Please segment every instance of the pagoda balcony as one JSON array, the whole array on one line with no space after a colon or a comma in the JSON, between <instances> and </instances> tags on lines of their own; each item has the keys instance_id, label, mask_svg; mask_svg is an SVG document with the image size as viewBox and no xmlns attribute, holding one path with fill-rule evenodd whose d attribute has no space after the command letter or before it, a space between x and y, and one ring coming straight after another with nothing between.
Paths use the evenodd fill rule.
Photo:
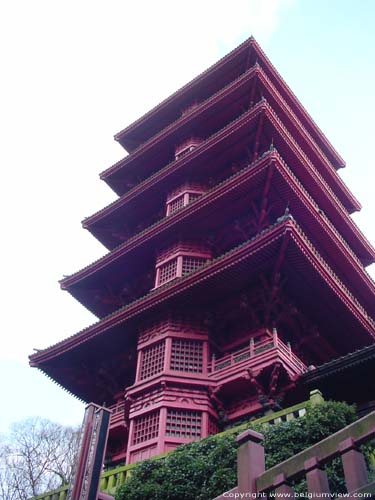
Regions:
<instances>
[{"instance_id":1,"label":"pagoda balcony","mask_svg":"<svg viewBox=\"0 0 375 500\"><path fill-rule=\"evenodd\" d=\"M305 373L308 369L307 367L292 350L290 344L285 344L279 337L275 331L273 334L257 342L251 339L249 345L239 350L233 351L218 359L213 358L209 366L209 378L228 382L243 376L244 371L251 370L255 376L262 371L262 369L276 363L281 363L287 373L292 377Z\"/></svg>"},{"instance_id":2,"label":"pagoda balcony","mask_svg":"<svg viewBox=\"0 0 375 500\"><path fill-rule=\"evenodd\" d=\"M126 452L128 436L128 421L127 419L128 413L125 406L125 401L121 400L108 408L112 411L110 418L107 451L107 458L113 463L125 462L126 458Z\"/></svg>"},{"instance_id":3,"label":"pagoda balcony","mask_svg":"<svg viewBox=\"0 0 375 500\"><path fill-rule=\"evenodd\" d=\"M109 433L117 432L122 433L127 432L126 415L125 405L125 401L121 401L109 407L110 410L112 410L111 417L109 423Z\"/></svg>"}]
</instances>

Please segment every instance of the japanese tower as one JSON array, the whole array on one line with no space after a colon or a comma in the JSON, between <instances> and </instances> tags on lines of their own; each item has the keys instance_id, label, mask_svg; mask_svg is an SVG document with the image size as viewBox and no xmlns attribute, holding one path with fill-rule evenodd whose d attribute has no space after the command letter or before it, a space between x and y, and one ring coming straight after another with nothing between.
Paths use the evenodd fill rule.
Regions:
<instances>
[{"instance_id":1,"label":"japanese tower","mask_svg":"<svg viewBox=\"0 0 375 500\"><path fill-rule=\"evenodd\" d=\"M83 226L108 248L107 255L61 281L61 286L98 317L97 323L30 357L30 362L78 398L112 408L107 454L108 463L132 463L173 449L178 445L201 439L227 426L291 404L300 377L322 364L374 343L375 287L364 267L375 261L375 252L349 216L361 206L336 173L344 162L295 97L252 37L152 110L116 135L116 140L130 153L100 176L115 192L119 199L83 221Z\"/></svg>"}]
</instances>

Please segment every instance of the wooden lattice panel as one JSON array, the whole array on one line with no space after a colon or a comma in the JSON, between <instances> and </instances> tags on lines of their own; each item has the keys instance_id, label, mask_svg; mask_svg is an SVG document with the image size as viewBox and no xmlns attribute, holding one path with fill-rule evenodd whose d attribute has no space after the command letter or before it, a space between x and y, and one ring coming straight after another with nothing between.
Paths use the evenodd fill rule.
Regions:
<instances>
[{"instance_id":1,"label":"wooden lattice panel","mask_svg":"<svg viewBox=\"0 0 375 500\"><path fill-rule=\"evenodd\" d=\"M169 208L168 215L170 215L179 210L185 206L185 197L183 193L182 195L176 198L170 202L168 204Z\"/></svg>"},{"instance_id":2,"label":"wooden lattice panel","mask_svg":"<svg viewBox=\"0 0 375 500\"><path fill-rule=\"evenodd\" d=\"M200 439L202 431L202 416L201 412L191 411L185 411L168 409L167 413L166 428L166 436L173 437L195 439Z\"/></svg>"},{"instance_id":3,"label":"wooden lattice panel","mask_svg":"<svg viewBox=\"0 0 375 500\"><path fill-rule=\"evenodd\" d=\"M198 257L192 256L183 256L182 267L182 276L186 275L194 271L203 265L207 262L207 258Z\"/></svg>"},{"instance_id":4,"label":"wooden lattice panel","mask_svg":"<svg viewBox=\"0 0 375 500\"><path fill-rule=\"evenodd\" d=\"M202 373L203 369L203 345L200 341L177 339L173 339L172 342L171 357L170 366L171 370L189 372L198 373Z\"/></svg>"},{"instance_id":5,"label":"wooden lattice panel","mask_svg":"<svg viewBox=\"0 0 375 500\"><path fill-rule=\"evenodd\" d=\"M137 417L134 421L133 439L132 444L135 445L152 439L157 437L159 432L159 411L156 411L143 416Z\"/></svg>"},{"instance_id":6,"label":"wooden lattice panel","mask_svg":"<svg viewBox=\"0 0 375 500\"><path fill-rule=\"evenodd\" d=\"M194 201L202 195L202 193L189 193L189 203L193 202Z\"/></svg>"},{"instance_id":7,"label":"wooden lattice panel","mask_svg":"<svg viewBox=\"0 0 375 500\"><path fill-rule=\"evenodd\" d=\"M158 285L161 285L165 283L174 279L177 275L177 258L173 259L160 266Z\"/></svg>"},{"instance_id":8,"label":"wooden lattice panel","mask_svg":"<svg viewBox=\"0 0 375 500\"><path fill-rule=\"evenodd\" d=\"M165 342L163 341L146 348L142 352L142 363L140 377L141 380L148 378L158 373L162 372L164 367L165 351Z\"/></svg>"}]
</instances>

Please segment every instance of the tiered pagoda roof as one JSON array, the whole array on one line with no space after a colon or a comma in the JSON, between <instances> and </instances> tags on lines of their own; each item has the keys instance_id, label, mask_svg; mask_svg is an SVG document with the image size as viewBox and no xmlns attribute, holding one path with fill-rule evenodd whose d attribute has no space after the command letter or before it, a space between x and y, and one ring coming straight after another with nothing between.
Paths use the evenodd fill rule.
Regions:
<instances>
[{"instance_id":1,"label":"tiered pagoda roof","mask_svg":"<svg viewBox=\"0 0 375 500\"><path fill-rule=\"evenodd\" d=\"M134 382L139 325L170 310L201 311L210 314L213 337L223 335L220 325L252 314L247 305L257 286L270 285L272 303L276 291L283 290L283 299L275 306L282 329L289 332L288 341L299 346L307 364L319 365L359 348L373 344L375 339L375 286L364 267L375 261L375 251L349 216L361 206L337 174L344 162L304 109L252 37L141 118L117 134L116 139L130 154L102 173L101 178L119 195L119 199L83 221L83 225L110 250L105 256L61 281L61 286L100 318L97 322L74 335L30 357L30 364L40 369L73 394L86 401L113 403L116 395ZM193 237L203 241L212 251L212 258L200 267L161 286L155 286L155 262L161 251L177 239L182 241ZM169 215L164 211L167 196L188 180L202 186L202 193L190 203ZM180 155L175 152L189 137L198 139L190 151ZM194 378L195 383L214 387L214 377L203 374ZM298 325L301 310L305 322L315 328Z\"/></svg>"},{"instance_id":2,"label":"tiered pagoda roof","mask_svg":"<svg viewBox=\"0 0 375 500\"><path fill-rule=\"evenodd\" d=\"M110 360L119 352L119 347L123 341L130 346L135 344L137 320L142 316L154 314L162 308L180 306L190 309L209 308L239 290L244 290L254 277L268 268L280 267L287 278L289 295L301 298L300 307L313 307L314 318L321 328L321 336L332 341L337 331L337 322L346 327L340 330L340 342L335 353L339 355L352 350L357 346L371 345L375 338L375 325L373 320L339 279L319 254L295 221L289 215L248 241L216 259L202 268L189 275L150 292L145 296L125 306L75 335L31 357L31 365L39 367L55 380L73 393L85 400L96 399L99 383L93 372L94 368L100 365L106 354ZM121 367L126 373L115 371L119 381L124 379L130 386L132 374L132 359ZM100 396L105 400L109 399L112 387L108 385ZM81 368L86 364L86 374Z\"/></svg>"},{"instance_id":3,"label":"tiered pagoda roof","mask_svg":"<svg viewBox=\"0 0 375 500\"><path fill-rule=\"evenodd\" d=\"M194 226L196 233L214 233L217 228L222 226L227 218L225 207L237 200L237 207L233 208L231 217L239 217L245 209L250 192L256 193L266 185L270 166L274 169L272 176L272 183L269 188L275 212L288 205L292 213L299 213L298 221L315 242L319 241L320 250L335 267L340 277L363 301L375 317L374 301L375 285L364 269L360 260L351 247L317 204L275 149L265 152L262 157L213 187L192 204L177 212L172 217L164 217L139 233L130 238L100 259L73 275L62 280L61 285L93 312L101 317L103 305L97 299L100 292L105 293L105 288L110 282L114 289L116 282L123 283L130 279L129 274L137 272L137 267L142 268L152 267L155 252L165 239L172 236L177 231ZM361 234L350 218L346 215L342 231L350 241L355 241L360 249L360 243L364 243L370 260L373 250L371 246L361 238ZM106 313L116 308L116 304L106 304ZM213 210L218 214L215 219L209 218ZM103 275L107 277L104 285Z\"/></svg>"}]
</instances>

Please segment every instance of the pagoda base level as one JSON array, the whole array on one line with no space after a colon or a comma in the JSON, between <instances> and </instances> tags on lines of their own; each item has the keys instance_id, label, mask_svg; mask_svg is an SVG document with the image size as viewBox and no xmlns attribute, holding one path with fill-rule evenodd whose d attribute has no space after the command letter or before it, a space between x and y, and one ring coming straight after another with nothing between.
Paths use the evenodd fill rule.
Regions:
<instances>
[{"instance_id":1,"label":"pagoda base level","mask_svg":"<svg viewBox=\"0 0 375 500\"><path fill-rule=\"evenodd\" d=\"M140 394L133 400L129 415L130 422L129 431L129 442L127 458L127 463L132 463L171 451L180 445L199 440L217 432L216 424L218 417L207 390L187 387L173 387L165 386L163 382L160 388L150 393Z\"/></svg>"}]
</instances>

